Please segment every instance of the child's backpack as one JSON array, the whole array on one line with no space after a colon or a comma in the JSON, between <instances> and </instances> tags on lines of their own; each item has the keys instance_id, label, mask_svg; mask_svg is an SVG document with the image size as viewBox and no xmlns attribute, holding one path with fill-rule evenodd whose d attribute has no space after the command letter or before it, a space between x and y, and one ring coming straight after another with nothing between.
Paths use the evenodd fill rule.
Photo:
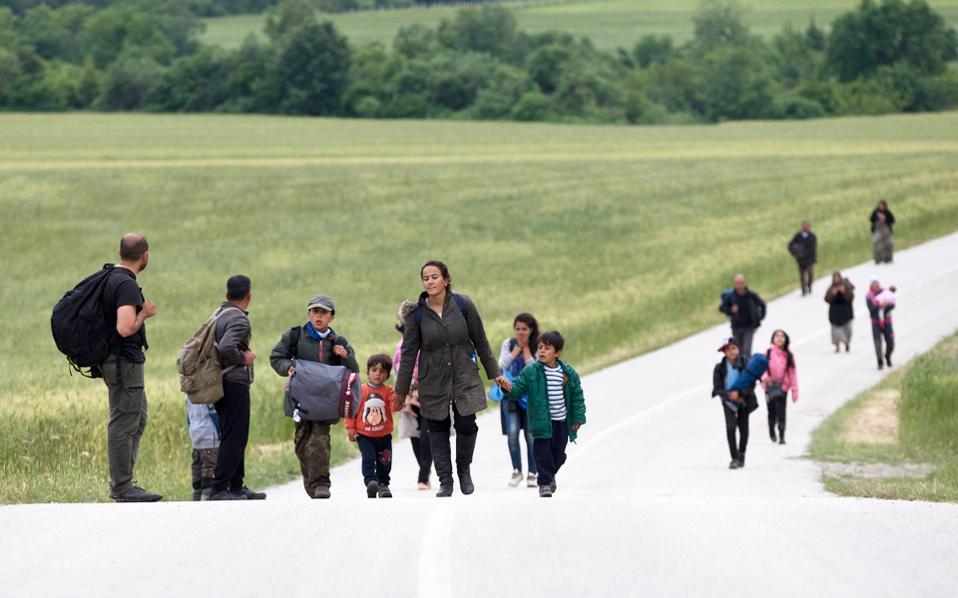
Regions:
<instances>
[{"instance_id":1,"label":"child's backpack","mask_svg":"<svg viewBox=\"0 0 958 598\"><path fill-rule=\"evenodd\" d=\"M53 337L59 351L65 355L72 369L86 377L97 378L103 376L98 367L109 357L111 348L115 345L117 338L116 330L109 325L102 303L102 299L104 288L114 268L114 264L105 264L102 269L84 279L62 297L52 310L51 325Z\"/></svg>"},{"instance_id":2,"label":"child's backpack","mask_svg":"<svg viewBox=\"0 0 958 598\"><path fill-rule=\"evenodd\" d=\"M294 421L331 421L355 416L361 394L361 388L358 374L352 372L343 366L332 366L308 360L294 359L294 371L290 378L288 389L288 400L293 408L292 415Z\"/></svg>"},{"instance_id":3,"label":"child's backpack","mask_svg":"<svg viewBox=\"0 0 958 598\"><path fill-rule=\"evenodd\" d=\"M212 404L223 398L223 374L233 368L222 369L215 345L215 334L218 317L230 309L239 309L233 306L217 309L210 317L181 348L176 361L176 368L180 376L180 387L192 404Z\"/></svg>"}]
</instances>

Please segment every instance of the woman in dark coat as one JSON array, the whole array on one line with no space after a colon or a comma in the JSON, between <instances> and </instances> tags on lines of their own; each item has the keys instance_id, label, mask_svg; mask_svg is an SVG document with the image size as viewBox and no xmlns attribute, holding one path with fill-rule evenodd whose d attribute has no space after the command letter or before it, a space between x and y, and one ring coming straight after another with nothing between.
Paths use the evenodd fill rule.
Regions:
<instances>
[{"instance_id":1,"label":"woman in dark coat","mask_svg":"<svg viewBox=\"0 0 958 598\"><path fill-rule=\"evenodd\" d=\"M886 200L880 200L870 216L871 228L873 239L873 256L876 264L889 263L893 261L894 244L893 235L893 227L895 223L895 217L888 207Z\"/></svg>"},{"instance_id":2,"label":"woman in dark coat","mask_svg":"<svg viewBox=\"0 0 958 598\"><path fill-rule=\"evenodd\" d=\"M477 436L476 413L486 407L486 395L473 354L477 356L489 378L506 387L509 383L500 373L496 359L491 350L477 308L469 297L453 293L448 268L441 261L429 261L421 268L421 278L425 290L420 296L417 308L405 319L401 361L396 387L396 403L404 403L410 387L413 368L418 353L420 409L427 425L434 464L440 483L438 498L451 496L453 488L450 428L456 427L456 463L461 491L470 495L474 490L470 469Z\"/></svg>"},{"instance_id":3,"label":"woman in dark coat","mask_svg":"<svg viewBox=\"0 0 958 598\"><path fill-rule=\"evenodd\" d=\"M841 344L844 343L846 352L850 351L850 341L852 334L852 323L854 316L853 303L855 286L837 271L832 274L832 283L825 296L825 300L829 305L829 320L831 324L831 338L837 354L840 350Z\"/></svg>"}]
</instances>

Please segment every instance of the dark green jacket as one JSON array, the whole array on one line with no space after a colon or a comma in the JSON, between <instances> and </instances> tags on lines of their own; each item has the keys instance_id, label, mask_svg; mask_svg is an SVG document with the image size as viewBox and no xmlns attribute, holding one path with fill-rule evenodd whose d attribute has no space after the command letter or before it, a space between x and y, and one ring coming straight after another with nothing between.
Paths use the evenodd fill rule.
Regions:
<instances>
[{"instance_id":1,"label":"dark green jacket","mask_svg":"<svg viewBox=\"0 0 958 598\"><path fill-rule=\"evenodd\" d=\"M340 336L330 327L330 335L321 341L317 341L308 336L305 323L300 329L300 334L296 354L298 359L312 361L329 365L336 365L343 366L355 373L360 373L354 350L349 344L345 337ZM289 368L292 364L293 354L291 343L291 329L287 329L282 335L280 340L274 347L270 356L270 365L279 376L287 377ZM333 345L343 345L348 352L347 358L341 358L333 352ZM284 410L287 416L291 417L293 412L293 406L287 393L285 393Z\"/></svg>"},{"instance_id":2,"label":"dark green jacket","mask_svg":"<svg viewBox=\"0 0 958 598\"><path fill-rule=\"evenodd\" d=\"M474 414L487 406L485 389L476 364L471 358L474 349L488 377L494 380L499 374L498 363L490 348L481 318L473 301L467 296L461 295L466 312L460 310L451 293L447 293L441 318L426 305L426 293L421 294L418 308L421 312L421 322L417 324L415 311L406 318L399 370L396 386L396 395L408 395L413 370L418 356L419 396L422 414L428 419L443 420L449 417L450 402L454 400L457 411L462 415Z\"/></svg>"},{"instance_id":3,"label":"dark green jacket","mask_svg":"<svg viewBox=\"0 0 958 598\"><path fill-rule=\"evenodd\" d=\"M540 361L536 360L525 367L520 374L512 383L512 391L503 393L508 400L517 400L525 394L529 396L527 412L530 432L534 439L547 439L552 437L552 426L549 406L547 382L543 365ZM566 379L563 387L566 405L567 417L566 421L570 440L575 441L578 433L571 427L573 423L586 424L586 410L579 375L571 366L559 360L559 364L564 372Z\"/></svg>"}]
</instances>

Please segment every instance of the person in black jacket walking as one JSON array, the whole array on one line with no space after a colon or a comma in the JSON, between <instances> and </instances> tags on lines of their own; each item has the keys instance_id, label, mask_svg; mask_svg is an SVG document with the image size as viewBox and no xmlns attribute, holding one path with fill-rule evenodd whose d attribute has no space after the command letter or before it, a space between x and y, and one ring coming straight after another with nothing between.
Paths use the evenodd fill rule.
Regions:
<instances>
[{"instance_id":1,"label":"person in black jacket walking","mask_svg":"<svg viewBox=\"0 0 958 598\"><path fill-rule=\"evenodd\" d=\"M759 328L767 310L766 305L759 295L748 288L744 274L736 274L734 281L734 289L724 292L719 310L729 317L733 336L741 349L745 356L750 356L754 331Z\"/></svg>"},{"instance_id":2,"label":"person in black jacket walking","mask_svg":"<svg viewBox=\"0 0 958 598\"><path fill-rule=\"evenodd\" d=\"M814 265L817 260L817 237L811 230L810 223L807 219L801 222L801 230L796 233L788 245L788 250L796 260L800 276L800 284L802 291L802 296L810 295L814 276Z\"/></svg>"},{"instance_id":3,"label":"person in black jacket walking","mask_svg":"<svg viewBox=\"0 0 958 598\"><path fill-rule=\"evenodd\" d=\"M893 229L895 222L894 214L889 210L886 200L880 200L870 216L871 228L873 239L873 257L876 264L887 263L893 263L894 244Z\"/></svg>"},{"instance_id":4,"label":"person in black jacket walking","mask_svg":"<svg viewBox=\"0 0 958 598\"><path fill-rule=\"evenodd\" d=\"M738 469L744 467L746 450L749 437L749 416L758 406L754 390L754 385L750 388L739 390L728 390L737 377L745 370L747 362L736 339L728 337L717 350L725 355L713 370L713 382L712 397L721 397L724 414L728 446L731 456L730 469ZM736 430L738 430L738 440L736 443Z\"/></svg>"},{"instance_id":5,"label":"person in black jacket walking","mask_svg":"<svg viewBox=\"0 0 958 598\"><path fill-rule=\"evenodd\" d=\"M474 490L470 469L478 431L475 414L486 407L486 394L473 357L474 351L489 378L506 388L511 386L500 372L496 359L490 348L478 310L469 296L453 294L448 267L441 261L429 261L421 268L421 278L425 291L420 295L418 306L405 320L399 372L396 387L395 400L398 405L403 405L410 388L413 371L418 353L419 395L421 411L426 421L436 471L440 481L439 497L450 497L453 491L450 428L456 428L456 463L461 491L470 495ZM453 412L450 418L450 404Z\"/></svg>"},{"instance_id":6,"label":"person in black jacket walking","mask_svg":"<svg viewBox=\"0 0 958 598\"><path fill-rule=\"evenodd\" d=\"M841 344L844 343L846 352L850 351L850 341L852 334L852 323L854 316L853 303L855 286L837 270L832 274L832 283L825 296L825 300L829 305L829 319L831 326L831 338L837 354L840 350Z\"/></svg>"}]
</instances>

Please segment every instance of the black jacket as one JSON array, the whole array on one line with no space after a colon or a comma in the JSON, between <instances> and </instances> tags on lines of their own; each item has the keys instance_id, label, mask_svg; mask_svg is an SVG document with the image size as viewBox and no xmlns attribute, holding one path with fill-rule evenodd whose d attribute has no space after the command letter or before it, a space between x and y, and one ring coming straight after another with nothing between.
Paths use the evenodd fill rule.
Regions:
<instances>
[{"instance_id":1,"label":"black jacket","mask_svg":"<svg viewBox=\"0 0 958 598\"><path fill-rule=\"evenodd\" d=\"M788 250L794 257L800 266L807 267L816 263L817 259L817 239L814 233L809 232L807 237L803 236L802 231L798 231L788 245Z\"/></svg>"},{"instance_id":2,"label":"black jacket","mask_svg":"<svg viewBox=\"0 0 958 598\"><path fill-rule=\"evenodd\" d=\"M740 295L734 290L724 294L719 310L730 318L732 328L758 328L766 315L767 309L765 303L758 294L746 288L745 295ZM731 310L733 305L739 305L738 313L733 314Z\"/></svg>"},{"instance_id":3,"label":"black jacket","mask_svg":"<svg viewBox=\"0 0 958 598\"><path fill-rule=\"evenodd\" d=\"M727 392L725 389L725 385L727 374L727 357L723 357L721 361L713 368L713 381L712 398L717 396L723 399L727 398ZM753 388L739 390L740 395L745 402L747 407L752 411L757 405L757 401L753 385ZM744 370L747 364L744 356L740 354L734 365L735 369Z\"/></svg>"},{"instance_id":4,"label":"black jacket","mask_svg":"<svg viewBox=\"0 0 958 598\"><path fill-rule=\"evenodd\" d=\"M877 208L872 211L870 218L871 226L871 232L874 233L878 221L879 215L878 217L879 211ZM895 222L895 218L891 210L885 210L886 222L893 233L893 226Z\"/></svg>"},{"instance_id":5,"label":"black jacket","mask_svg":"<svg viewBox=\"0 0 958 598\"><path fill-rule=\"evenodd\" d=\"M845 289L844 293L838 291L838 286L832 285L826 293L825 300L829 305L829 319L830 323L836 326L843 326L854 318L853 302L854 296L854 287L847 279L843 281Z\"/></svg>"}]
</instances>

